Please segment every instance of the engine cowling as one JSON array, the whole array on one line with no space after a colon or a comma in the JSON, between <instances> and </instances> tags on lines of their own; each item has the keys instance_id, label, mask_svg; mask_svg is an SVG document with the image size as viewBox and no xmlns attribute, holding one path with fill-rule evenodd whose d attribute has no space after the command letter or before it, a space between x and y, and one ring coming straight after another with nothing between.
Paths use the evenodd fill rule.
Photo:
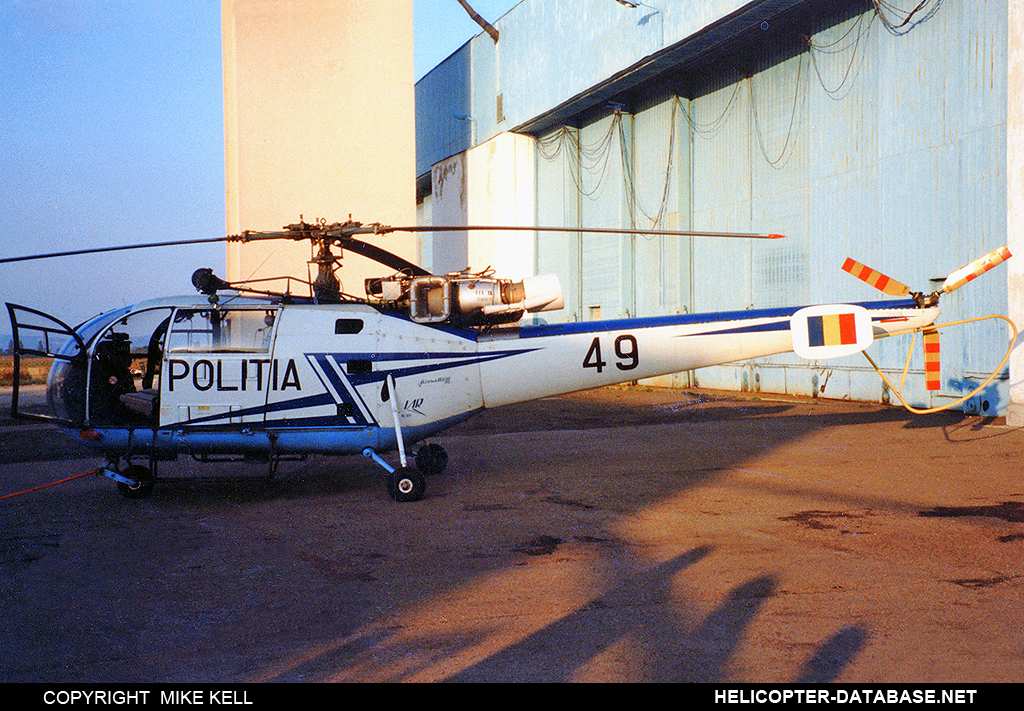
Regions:
<instances>
[{"instance_id":1,"label":"engine cowling","mask_svg":"<svg viewBox=\"0 0 1024 711\"><path fill-rule=\"evenodd\" d=\"M368 282L368 293L386 303L397 304L408 303L410 319L418 323L449 323L472 326L518 322L525 314L564 309L564 300L558 275L550 274L529 277L516 281L488 276L459 273L454 274L411 277L400 276Z\"/></svg>"}]
</instances>

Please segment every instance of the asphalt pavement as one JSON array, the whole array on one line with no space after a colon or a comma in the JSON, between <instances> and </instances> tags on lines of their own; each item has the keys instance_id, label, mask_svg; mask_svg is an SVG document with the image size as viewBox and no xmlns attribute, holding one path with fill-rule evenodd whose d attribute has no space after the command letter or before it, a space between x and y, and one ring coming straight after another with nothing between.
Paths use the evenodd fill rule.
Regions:
<instances>
[{"instance_id":1,"label":"asphalt pavement","mask_svg":"<svg viewBox=\"0 0 1024 711\"><path fill-rule=\"evenodd\" d=\"M0 682L113 682L420 681L1001 682L1024 680L1021 604L1024 567L1024 490L1020 464L1024 433L998 420L952 413L918 416L880 405L692 390L611 388L487 411L436 439L451 455L447 473L430 478L423 501L401 504L390 501L376 466L359 457L286 462L273 478L263 463L201 463L185 458L160 466L161 480L147 500L123 499L111 481L91 475L0 501L0 596L6 603L0 626ZM88 471L103 463L47 425L0 422L0 494L15 493Z\"/></svg>"}]
</instances>

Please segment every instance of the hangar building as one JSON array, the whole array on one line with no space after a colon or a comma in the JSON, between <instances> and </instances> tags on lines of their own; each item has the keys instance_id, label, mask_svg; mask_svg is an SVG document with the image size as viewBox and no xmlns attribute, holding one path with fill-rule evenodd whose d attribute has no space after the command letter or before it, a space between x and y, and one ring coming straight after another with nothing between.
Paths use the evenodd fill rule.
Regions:
<instances>
[{"instance_id":1,"label":"hangar building","mask_svg":"<svg viewBox=\"0 0 1024 711\"><path fill-rule=\"evenodd\" d=\"M415 86L418 220L423 224L483 224L639 228L783 233L784 241L518 232L435 235L421 241L421 260L437 273L492 266L504 277L558 272L567 299L564 311L544 314L549 323L887 298L840 269L849 256L923 292L931 292L956 268L1005 243L1023 255L943 299L943 321L1001 312L1021 323L1024 244L1014 244L1023 184L1022 111L1010 100L1024 70L1019 44L1019 0L542 0L524 0L502 17L491 20L497 38L483 31L422 78ZM809 363L790 355L678 374L659 383L888 402L895 399L863 356ZM942 390L925 391L920 338L912 353L906 392L914 406L949 404L984 381L1006 353L1010 328L1001 320L942 330ZM1024 371L1014 356L991 385L959 406L967 412L1014 417L1024 396L1011 387ZM910 338L875 343L870 352L897 380L906 360Z\"/></svg>"}]
</instances>

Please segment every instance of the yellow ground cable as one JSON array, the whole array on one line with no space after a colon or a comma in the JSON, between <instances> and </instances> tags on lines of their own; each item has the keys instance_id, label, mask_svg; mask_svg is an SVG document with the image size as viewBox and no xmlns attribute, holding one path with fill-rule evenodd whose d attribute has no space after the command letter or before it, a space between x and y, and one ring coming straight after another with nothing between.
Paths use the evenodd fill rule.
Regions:
<instances>
[{"instance_id":1,"label":"yellow ground cable","mask_svg":"<svg viewBox=\"0 0 1024 711\"><path fill-rule=\"evenodd\" d=\"M1010 319L1000 314L992 314L987 316L978 317L931 326L932 328L939 329L997 318L1006 321L1010 326L1012 333L1010 344L1004 357L997 367L987 379L973 391L957 400L944 405L923 409L916 408L907 403L902 396L902 390L908 370L914 344L916 340L916 334L920 329L911 329L878 336L879 339L911 333L914 334L900 381L900 388L896 389L872 358L864 352L865 357L907 410L916 414L928 414L943 411L960 404L973 397L990 384L996 377L1008 361L1016 342L1018 333L1016 327Z\"/></svg>"}]
</instances>

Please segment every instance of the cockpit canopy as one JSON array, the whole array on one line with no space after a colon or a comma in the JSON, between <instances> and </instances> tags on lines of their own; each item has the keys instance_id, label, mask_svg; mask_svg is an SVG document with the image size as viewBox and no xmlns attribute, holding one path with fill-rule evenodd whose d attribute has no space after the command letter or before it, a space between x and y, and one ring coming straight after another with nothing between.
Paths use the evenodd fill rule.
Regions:
<instances>
[{"instance_id":1,"label":"cockpit canopy","mask_svg":"<svg viewBox=\"0 0 1024 711\"><path fill-rule=\"evenodd\" d=\"M126 426L155 424L160 372L165 348L175 352L257 352L269 350L277 306L265 299L237 299L220 306L188 296L174 299L161 299L116 309L97 316L73 328L47 314L8 303L18 356L53 359L47 380L47 399L51 415L17 413L35 419L44 419L75 427L110 425Z\"/></svg>"}]
</instances>

